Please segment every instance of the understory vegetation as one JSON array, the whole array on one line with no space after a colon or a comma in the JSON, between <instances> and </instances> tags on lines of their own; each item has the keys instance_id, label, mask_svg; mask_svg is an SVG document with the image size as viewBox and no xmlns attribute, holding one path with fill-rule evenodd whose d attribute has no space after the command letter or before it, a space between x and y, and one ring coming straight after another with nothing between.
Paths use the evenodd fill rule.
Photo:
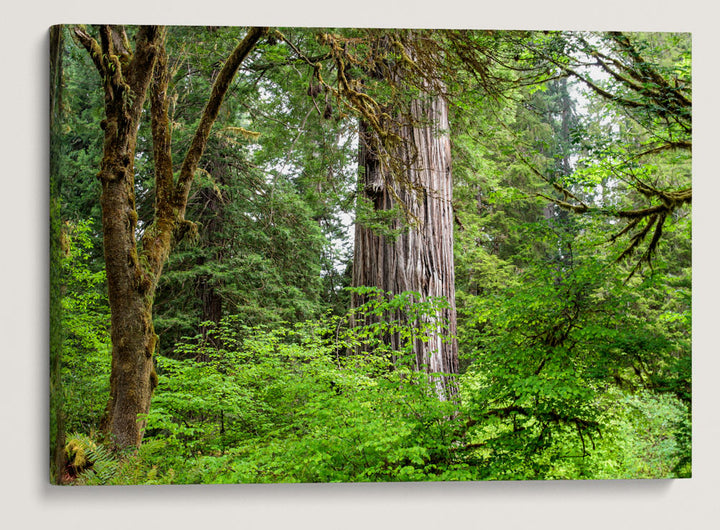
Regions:
<instances>
[{"instance_id":1,"label":"understory vegetation","mask_svg":"<svg viewBox=\"0 0 720 530\"><path fill-rule=\"evenodd\" d=\"M98 421L107 398L110 358L107 318L92 296L103 276L82 268L87 232L77 228L71 249L73 282L88 282L79 300L65 296L68 340L63 370L68 434L68 479L78 484L158 484L465 480L659 478L690 476L690 364L680 353L688 350L689 310L680 303L689 293L689 285L676 286L681 299L661 305L660 280L645 281L630 291L619 281L607 279L606 265L595 263L576 271L563 285L547 281L548 270L531 273L491 296L469 297L463 310L460 343L466 370L456 377L457 392L451 400L439 400L433 381L413 368L412 341L430 330L421 317L443 301L417 302L410 292L398 296L367 289L373 300L349 313L290 324L247 326L240 315L225 316L218 324L206 322L203 335L185 338L157 360L159 380L141 449L122 458L102 449ZM414 318L359 325L366 314L398 315L398 310ZM405 349L390 352L384 339L391 331L405 336ZM647 299L658 297L656 310L649 309Z\"/></svg>"}]
</instances>

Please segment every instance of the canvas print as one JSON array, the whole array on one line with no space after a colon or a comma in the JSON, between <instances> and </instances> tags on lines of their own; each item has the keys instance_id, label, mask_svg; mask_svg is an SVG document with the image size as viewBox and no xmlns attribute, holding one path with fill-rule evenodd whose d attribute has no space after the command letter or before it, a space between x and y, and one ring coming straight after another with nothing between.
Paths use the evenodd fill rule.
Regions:
<instances>
[{"instance_id":1,"label":"canvas print","mask_svg":"<svg viewBox=\"0 0 720 530\"><path fill-rule=\"evenodd\" d=\"M685 33L359 28L65 25L50 28L50 481L58 485L98 485L682 478L691 476L691 36Z\"/></svg>"}]
</instances>

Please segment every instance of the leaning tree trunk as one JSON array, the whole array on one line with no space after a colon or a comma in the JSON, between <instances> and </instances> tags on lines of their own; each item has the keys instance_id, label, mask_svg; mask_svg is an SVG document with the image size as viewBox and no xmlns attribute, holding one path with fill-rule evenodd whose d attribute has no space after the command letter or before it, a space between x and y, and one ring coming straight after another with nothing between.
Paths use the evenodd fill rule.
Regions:
<instances>
[{"instance_id":1,"label":"leaning tree trunk","mask_svg":"<svg viewBox=\"0 0 720 530\"><path fill-rule=\"evenodd\" d=\"M416 365L430 373L455 374L458 370L454 276L452 190L450 143L448 133L448 107L444 97L428 97L411 102L411 123L400 128L401 147L394 163L378 155L378 142L373 131L361 125L360 167L364 169L360 186L364 199L371 203L375 211L388 210L400 205L405 215L393 221L391 229L400 233L392 236L379 234L360 222L356 224L353 273L353 286L372 286L395 294L405 291L418 292L423 300L433 297L444 297L451 305L434 316L437 325L426 341L415 340ZM455 392L450 375L434 377L440 396L444 397ZM401 178L393 178L390 166L403 168ZM390 337L392 349L399 349L399 337ZM440 322L446 322L448 327L446 334L440 328ZM356 307L362 300L355 295L353 303Z\"/></svg>"}]
</instances>

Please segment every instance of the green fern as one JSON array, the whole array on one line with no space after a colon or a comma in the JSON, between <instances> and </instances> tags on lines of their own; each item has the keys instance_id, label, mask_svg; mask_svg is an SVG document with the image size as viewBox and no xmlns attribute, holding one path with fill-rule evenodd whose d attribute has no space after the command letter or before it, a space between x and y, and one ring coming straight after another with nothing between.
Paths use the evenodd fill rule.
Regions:
<instances>
[{"instance_id":1,"label":"green fern","mask_svg":"<svg viewBox=\"0 0 720 530\"><path fill-rule=\"evenodd\" d=\"M101 485L109 483L117 474L119 467L118 459L108 448L95 442L91 437L84 434L75 433L69 437L65 449L68 465L77 475L76 480L78 484L89 485Z\"/></svg>"}]
</instances>

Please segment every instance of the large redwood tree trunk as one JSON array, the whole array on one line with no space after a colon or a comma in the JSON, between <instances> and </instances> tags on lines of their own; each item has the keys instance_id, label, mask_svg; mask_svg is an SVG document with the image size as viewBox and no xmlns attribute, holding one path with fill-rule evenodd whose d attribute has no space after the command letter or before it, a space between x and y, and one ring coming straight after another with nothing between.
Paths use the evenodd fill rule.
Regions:
<instances>
[{"instance_id":1,"label":"large redwood tree trunk","mask_svg":"<svg viewBox=\"0 0 720 530\"><path fill-rule=\"evenodd\" d=\"M454 277L452 189L450 143L448 133L448 107L445 99L436 95L412 101L409 123L399 128L400 146L394 162L377 154L381 149L373 131L362 125L359 164L362 169L360 187L363 198L371 203L375 211L389 210L398 205L403 214L391 222L393 235L379 234L360 222L356 224L353 273L353 286L373 286L395 294L405 291L419 292L422 300L432 297L444 297L451 306L435 315L436 332L428 334L427 341L415 340L416 366L430 373L455 374L458 370ZM443 375L434 379L441 397L446 397L454 392L451 375ZM390 337L393 347L399 349L398 337ZM440 330L439 322L448 323L447 331ZM398 167L402 168L402 176L397 178ZM363 301L354 297L354 306Z\"/></svg>"}]
</instances>

